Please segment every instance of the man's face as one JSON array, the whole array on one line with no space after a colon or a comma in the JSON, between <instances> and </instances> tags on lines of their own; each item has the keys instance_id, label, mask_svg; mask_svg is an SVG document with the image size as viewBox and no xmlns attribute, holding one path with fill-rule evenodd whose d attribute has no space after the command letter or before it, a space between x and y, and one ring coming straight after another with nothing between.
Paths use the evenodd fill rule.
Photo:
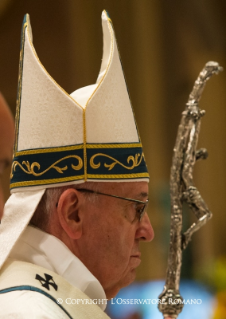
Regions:
<instances>
[{"instance_id":1,"label":"man's face","mask_svg":"<svg viewBox=\"0 0 226 319\"><path fill-rule=\"evenodd\" d=\"M2 177L6 168L11 164L12 158L12 154L14 138L14 123L12 115L2 95L0 93L0 220L1 220L3 212L4 201L4 197L1 182Z\"/></svg>"},{"instance_id":2,"label":"man's face","mask_svg":"<svg viewBox=\"0 0 226 319\"><path fill-rule=\"evenodd\" d=\"M135 278L135 270L139 265L141 261L141 256L139 248L140 241L151 241L154 236L153 230L146 212L141 221L136 217L137 204L127 201L102 195L93 195L95 198L86 201L87 209L85 217L87 221L84 223L83 234L85 239L79 243L80 247L80 259L101 283L105 291L108 298L114 297L121 288L131 283ZM146 201L148 197L148 184L145 182L124 182L122 183L103 183L98 191L106 193L139 200Z\"/></svg>"}]
</instances>

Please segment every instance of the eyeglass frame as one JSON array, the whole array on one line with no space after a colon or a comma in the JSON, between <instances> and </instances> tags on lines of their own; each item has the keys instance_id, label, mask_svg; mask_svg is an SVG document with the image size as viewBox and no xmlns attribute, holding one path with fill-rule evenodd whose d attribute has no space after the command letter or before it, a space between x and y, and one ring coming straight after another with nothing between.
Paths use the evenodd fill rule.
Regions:
<instances>
[{"instance_id":1,"label":"eyeglass frame","mask_svg":"<svg viewBox=\"0 0 226 319\"><path fill-rule=\"evenodd\" d=\"M87 189L83 189L81 188L79 189L75 189L78 191L90 193L94 194L107 196L120 199L129 201L141 204L145 205L144 206L141 213L140 212L139 220L140 222L146 211L147 206L149 202L149 199L148 199L145 201L136 200L136 199L127 198L115 195L109 194L104 193L92 190Z\"/></svg>"}]
</instances>

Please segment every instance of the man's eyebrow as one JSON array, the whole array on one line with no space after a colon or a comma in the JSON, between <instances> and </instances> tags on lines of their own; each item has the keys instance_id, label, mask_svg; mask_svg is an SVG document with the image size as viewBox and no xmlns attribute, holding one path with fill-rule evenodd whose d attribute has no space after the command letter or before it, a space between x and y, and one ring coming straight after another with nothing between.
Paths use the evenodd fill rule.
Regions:
<instances>
[{"instance_id":1,"label":"man's eyebrow","mask_svg":"<svg viewBox=\"0 0 226 319\"><path fill-rule=\"evenodd\" d=\"M138 196L138 198L142 198L149 197L149 194L145 192L141 192Z\"/></svg>"}]
</instances>

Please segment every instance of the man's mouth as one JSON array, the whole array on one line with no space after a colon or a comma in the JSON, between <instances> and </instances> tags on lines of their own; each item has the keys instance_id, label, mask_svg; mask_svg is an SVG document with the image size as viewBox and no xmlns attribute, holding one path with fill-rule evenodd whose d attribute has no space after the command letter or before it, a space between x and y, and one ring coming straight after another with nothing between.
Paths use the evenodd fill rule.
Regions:
<instances>
[{"instance_id":1,"label":"man's mouth","mask_svg":"<svg viewBox=\"0 0 226 319\"><path fill-rule=\"evenodd\" d=\"M141 253L139 252L137 253L133 253L135 254L131 255L131 257L135 257L141 259Z\"/></svg>"},{"instance_id":2,"label":"man's mouth","mask_svg":"<svg viewBox=\"0 0 226 319\"><path fill-rule=\"evenodd\" d=\"M132 255L131 256L131 260L133 264L134 267L138 267L140 265L141 261L141 253L137 253Z\"/></svg>"}]
</instances>

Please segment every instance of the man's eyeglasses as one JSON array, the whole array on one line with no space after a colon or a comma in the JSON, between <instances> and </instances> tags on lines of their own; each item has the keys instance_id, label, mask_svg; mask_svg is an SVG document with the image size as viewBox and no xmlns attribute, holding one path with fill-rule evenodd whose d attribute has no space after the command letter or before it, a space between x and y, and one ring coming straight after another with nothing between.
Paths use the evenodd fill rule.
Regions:
<instances>
[{"instance_id":1,"label":"man's eyeglasses","mask_svg":"<svg viewBox=\"0 0 226 319\"><path fill-rule=\"evenodd\" d=\"M87 189L77 189L77 191L85 192L88 193L92 193L94 194L107 196L116 198L128 201L133 202L141 205L137 205L136 212L138 214L138 218L140 222L143 216L146 211L147 206L149 201L148 199L145 201L135 200L137 199L126 198L115 195L108 194L91 190Z\"/></svg>"}]
</instances>

